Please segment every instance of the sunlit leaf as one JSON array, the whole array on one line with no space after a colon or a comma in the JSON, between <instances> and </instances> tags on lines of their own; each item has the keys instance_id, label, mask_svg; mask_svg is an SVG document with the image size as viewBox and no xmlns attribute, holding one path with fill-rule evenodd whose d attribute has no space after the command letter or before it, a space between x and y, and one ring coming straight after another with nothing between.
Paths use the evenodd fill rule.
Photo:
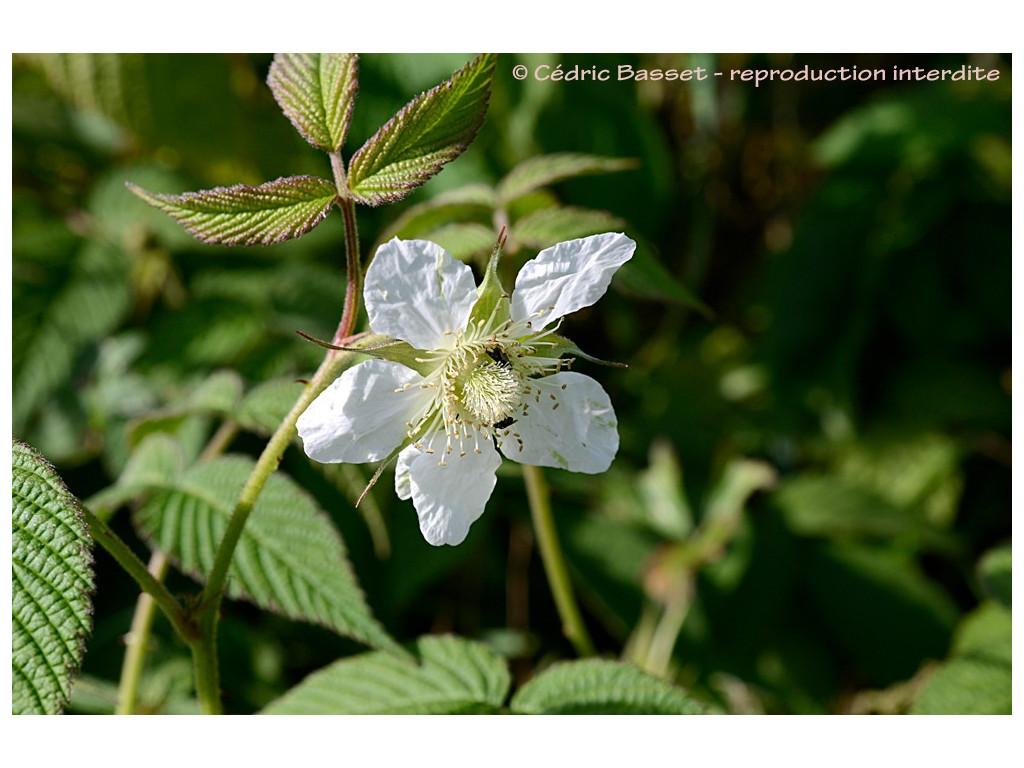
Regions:
<instances>
[{"instance_id":1,"label":"sunlit leaf","mask_svg":"<svg viewBox=\"0 0 1024 768\"><path fill-rule=\"evenodd\" d=\"M281 109L303 137L313 146L328 152L338 152L344 143L350 121L358 84L358 57L353 54L322 53L318 54L277 54L269 70L268 84Z\"/></svg>"},{"instance_id":2,"label":"sunlit leaf","mask_svg":"<svg viewBox=\"0 0 1024 768\"><path fill-rule=\"evenodd\" d=\"M395 643L373 617L348 562L345 547L336 530L312 499L289 479L280 473L272 474L254 506L235 553L229 577L228 595L251 600L260 606L293 618L317 623L378 648L396 648ZM186 472L178 484L155 495L136 513L135 520L144 535L162 550L170 553L185 572L201 580L210 569L219 543L240 492L253 468L252 460L234 455L196 466Z\"/></svg>"},{"instance_id":3,"label":"sunlit leaf","mask_svg":"<svg viewBox=\"0 0 1024 768\"><path fill-rule=\"evenodd\" d=\"M94 587L90 549L91 541L79 504L50 464L35 449L14 440L12 464L12 709L15 714L58 714L68 699L75 674L83 659L85 638L91 629L92 609L90 595Z\"/></svg>"},{"instance_id":4,"label":"sunlit leaf","mask_svg":"<svg viewBox=\"0 0 1024 768\"><path fill-rule=\"evenodd\" d=\"M171 216L196 238L206 243L228 245L270 245L301 236L312 229L326 217L337 196L335 186L327 180L311 176L282 177L258 186L239 185L174 195L152 193L130 183L127 187L143 200Z\"/></svg>"},{"instance_id":5,"label":"sunlit leaf","mask_svg":"<svg viewBox=\"0 0 1024 768\"><path fill-rule=\"evenodd\" d=\"M504 662L485 646L452 636L425 636L416 641L414 651L415 660L399 658L392 654L372 653L343 660L313 674L264 710L262 714L460 714L493 712L503 704L510 685L510 676Z\"/></svg>"},{"instance_id":6,"label":"sunlit leaf","mask_svg":"<svg viewBox=\"0 0 1024 768\"><path fill-rule=\"evenodd\" d=\"M704 714L704 707L682 690L627 664L595 659L556 664L523 686L512 699L511 708L515 713L532 714Z\"/></svg>"},{"instance_id":7,"label":"sunlit leaf","mask_svg":"<svg viewBox=\"0 0 1024 768\"><path fill-rule=\"evenodd\" d=\"M574 153L559 153L532 158L520 164L501 181L497 191L500 204L505 205L536 189L567 179L590 174L609 173L628 170L637 166L636 161L630 159L610 158Z\"/></svg>"},{"instance_id":8,"label":"sunlit leaf","mask_svg":"<svg viewBox=\"0 0 1024 768\"><path fill-rule=\"evenodd\" d=\"M348 183L353 199L371 205L398 201L440 171L444 165L459 156L473 139L485 116L496 56L483 54L474 59L445 82L412 100L405 106L355 153L349 164Z\"/></svg>"}]
</instances>

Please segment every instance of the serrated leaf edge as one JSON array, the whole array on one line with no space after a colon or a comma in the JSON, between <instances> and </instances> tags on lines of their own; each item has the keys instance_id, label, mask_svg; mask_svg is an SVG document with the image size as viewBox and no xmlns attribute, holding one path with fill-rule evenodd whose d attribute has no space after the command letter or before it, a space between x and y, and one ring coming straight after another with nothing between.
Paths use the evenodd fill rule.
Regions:
<instances>
[{"instance_id":1,"label":"serrated leaf edge","mask_svg":"<svg viewBox=\"0 0 1024 768\"><path fill-rule=\"evenodd\" d=\"M140 199L172 217L197 240L212 245L273 245L305 235L323 221L338 198L333 183L320 177L309 175L300 175L280 178L255 186L241 184L225 187L221 186L203 190L186 192L179 195L150 192L128 181L124 182L127 188ZM188 214L207 214L214 215L219 212L188 208L189 203L203 199L204 195L231 193L259 193L283 182L316 182L331 186L331 195L299 202L241 211L220 211L225 215L237 215L256 214L263 211L273 211L320 199L324 201L320 211L313 217L304 219L299 227L290 227L276 237L254 237L243 234L222 237L205 234L202 229L186 221Z\"/></svg>"},{"instance_id":2,"label":"serrated leaf edge","mask_svg":"<svg viewBox=\"0 0 1024 768\"><path fill-rule=\"evenodd\" d=\"M357 202L374 206L401 200L441 170L443 166L460 155L472 142L483 123L490 98L490 88L488 87L480 108L480 118L462 142L450 145L443 152L435 150L436 159L422 165L428 172L420 174L423 178L403 181L395 184L399 189L394 192L368 192L358 190L361 181L355 179L360 169L360 162L364 156L375 149L381 152L386 151L388 134L395 130L392 140L401 134L396 127L405 121L409 114L422 107L443 90L451 90L459 77L473 68L485 57L489 60L484 67L488 82L492 78L497 58L491 54L480 54L443 82L411 99L369 139L353 155L349 164L348 190L350 198ZM402 164L389 164L403 166L421 162L422 158L412 161L406 161ZM384 144L384 149L379 149L378 144Z\"/></svg>"},{"instance_id":3,"label":"serrated leaf edge","mask_svg":"<svg viewBox=\"0 0 1024 768\"><path fill-rule=\"evenodd\" d=\"M34 469L25 471L44 482L46 486L53 490L71 509L74 516L80 525L86 541L91 541L81 502L68 489L54 466L38 451L30 445L17 439L12 439L13 449L26 453L52 475L57 481L56 486L51 478L40 474ZM79 553L83 558L87 574L86 594L95 592L95 563L91 549L85 543L79 547ZM86 624L77 638L76 656L84 658L86 642L93 628L94 605L90 599L87 604ZM72 662L64 667L69 676L68 696L59 695L56 702L58 708L62 709L67 705L74 678L80 667ZM21 673L21 668L12 668L12 673ZM15 469L12 456L12 482ZM63 686L58 685L58 691L62 690Z\"/></svg>"}]
</instances>

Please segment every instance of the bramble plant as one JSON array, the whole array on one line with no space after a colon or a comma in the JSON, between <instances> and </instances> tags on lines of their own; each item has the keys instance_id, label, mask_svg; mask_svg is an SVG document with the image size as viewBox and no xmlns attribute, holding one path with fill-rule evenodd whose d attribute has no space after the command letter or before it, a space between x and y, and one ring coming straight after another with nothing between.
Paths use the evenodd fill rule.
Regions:
<instances>
[{"instance_id":1,"label":"bramble plant","mask_svg":"<svg viewBox=\"0 0 1024 768\"><path fill-rule=\"evenodd\" d=\"M386 54L348 55L15 53L12 70L12 702L15 713L1008 713L1012 711L1011 148L1012 59L1004 54L786 55L791 71L837 66L998 69L998 81L750 83L725 76L698 80L551 80L550 71L754 71L779 65L779 54Z\"/></svg>"},{"instance_id":2,"label":"bramble plant","mask_svg":"<svg viewBox=\"0 0 1024 768\"><path fill-rule=\"evenodd\" d=\"M459 544L485 508L502 455L522 464L535 532L565 634L582 657L595 651L576 603L555 531L542 466L595 474L609 469L618 447L617 423L610 399L595 379L567 368L575 356L595 361L557 331L562 317L597 302L637 246L630 237L608 231L622 223L599 211L551 209L509 227L508 206L553 181L589 173L624 170L627 162L570 154L533 159L509 175L496 190L475 191L474 205L494 208L491 226L458 222L459 191L408 211L395 226L457 227L460 258L479 258L483 242L494 246L478 288L469 266L428 240L395 238L380 245L365 263L358 236L356 207L388 205L403 199L467 150L485 117L496 58L479 55L438 86L412 99L357 150L343 158L359 85L356 55L276 55L267 82L281 110L309 145L328 154L333 178L306 175L180 194L155 193L129 182L128 188L205 243L227 246L268 245L306 236L337 207L343 221L346 285L340 320L321 364L276 426L258 459L223 454L238 428L226 420L192 461L169 434L156 430L140 438L116 484L84 504L72 496L44 457L28 445L14 442L14 712L58 713L67 702L89 629L92 544L99 544L143 589L127 644L117 703L118 713L135 712L154 607L160 610L191 653L199 712L223 712L222 696L242 683L222 678L218 661L219 623L223 596L249 600L261 608L325 627L375 650L336 661L265 707L272 713L617 712L700 713L704 708L681 689L627 664L591 658L555 665L509 695L512 680L505 662L484 644L454 636L425 636L403 645L375 618L350 566L343 540L309 493L276 469L298 430L308 456L320 462L379 462L378 475L394 462L398 497L413 500L423 535L432 544ZM153 552L148 567L108 524L106 511L133 503L133 521ZM524 247L542 249L520 271L510 294L501 287L501 255ZM169 562L204 584L200 593L179 599L163 584ZM208 381L209 397L235 386L229 374ZM363 302L369 317L369 331L357 333ZM760 477L743 494L768 482Z\"/></svg>"}]
</instances>

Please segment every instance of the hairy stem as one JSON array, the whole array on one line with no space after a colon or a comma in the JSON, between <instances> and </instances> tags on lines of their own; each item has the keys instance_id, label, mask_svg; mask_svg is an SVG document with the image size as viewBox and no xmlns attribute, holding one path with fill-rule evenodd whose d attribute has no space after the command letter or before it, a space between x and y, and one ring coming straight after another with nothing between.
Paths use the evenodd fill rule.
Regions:
<instances>
[{"instance_id":1,"label":"hairy stem","mask_svg":"<svg viewBox=\"0 0 1024 768\"><path fill-rule=\"evenodd\" d=\"M330 157L336 186L339 196L337 204L343 216L344 222L347 284L342 316L334 341L335 344L340 344L354 332L359 312L363 278L361 264L361 257L355 211L355 203L349 198L345 169L339 153L331 153Z\"/></svg>"},{"instance_id":2,"label":"hairy stem","mask_svg":"<svg viewBox=\"0 0 1024 768\"><path fill-rule=\"evenodd\" d=\"M83 507L83 513L93 539L103 547L139 585L142 590L152 596L155 602L165 614L177 633L187 642L191 642L197 635L197 629L189 619L184 609L161 582L153 575L135 554L113 531L110 527L89 510Z\"/></svg>"},{"instance_id":3,"label":"hairy stem","mask_svg":"<svg viewBox=\"0 0 1024 768\"><path fill-rule=\"evenodd\" d=\"M529 504L542 560L563 627L563 632L581 657L595 655L595 649L587 631L573 593L568 572L557 534L551 510L549 490L541 468L524 464L523 472Z\"/></svg>"},{"instance_id":4,"label":"hairy stem","mask_svg":"<svg viewBox=\"0 0 1024 768\"><path fill-rule=\"evenodd\" d=\"M202 713L219 713L221 709L216 637L220 605L233 555L251 511L269 477L277 468L287 447L295 435L295 423L309 405L338 374L344 362L351 358L353 353L331 350L305 389L268 442L241 492L218 548L206 586L201 593L196 613L201 639L192 645L196 676L197 693ZM339 154L332 153L331 160L339 195L338 205L344 217L347 282L345 302L341 321L335 336L335 343L342 343L352 335L358 319L362 286L362 274L354 203L348 198L343 165Z\"/></svg>"},{"instance_id":5,"label":"hairy stem","mask_svg":"<svg viewBox=\"0 0 1024 768\"><path fill-rule=\"evenodd\" d=\"M126 642L126 649L119 684L117 705L114 714L123 715L135 714L138 688L144 666L149 637L155 613L156 602L150 594L143 592L138 598ZM162 582L168 566L167 553L156 551L152 555L147 569L158 582Z\"/></svg>"}]
</instances>

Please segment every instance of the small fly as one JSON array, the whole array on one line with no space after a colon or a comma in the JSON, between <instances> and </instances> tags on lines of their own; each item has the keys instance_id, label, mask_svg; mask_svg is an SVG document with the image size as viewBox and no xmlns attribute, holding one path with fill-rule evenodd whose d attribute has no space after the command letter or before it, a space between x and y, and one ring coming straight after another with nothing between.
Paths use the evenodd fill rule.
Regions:
<instances>
[{"instance_id":1,"label":"small fly","mask_svg":"<svg viewBox=\"0 0 1024 768\"><path fill-rule=\"evenodd\" d=\"M510 361L502 348L498 345L494 345L494 346L486 348L486 354L494 361L500 365L507 367L510 367Z\"/></svg>"},{"instance_id":2,"label":"small fly","mask_svg":"<svg viewBox=\"0 0 1024 768\"><path fill-rule=\"evenodd\" d=\"M486 354L497 364L504 367L511 367L510 360L500 345L496 345L486 348ZM507 429L517 420L509 416L493 424L494 429Z\"/></svg>"}]
</instances>

